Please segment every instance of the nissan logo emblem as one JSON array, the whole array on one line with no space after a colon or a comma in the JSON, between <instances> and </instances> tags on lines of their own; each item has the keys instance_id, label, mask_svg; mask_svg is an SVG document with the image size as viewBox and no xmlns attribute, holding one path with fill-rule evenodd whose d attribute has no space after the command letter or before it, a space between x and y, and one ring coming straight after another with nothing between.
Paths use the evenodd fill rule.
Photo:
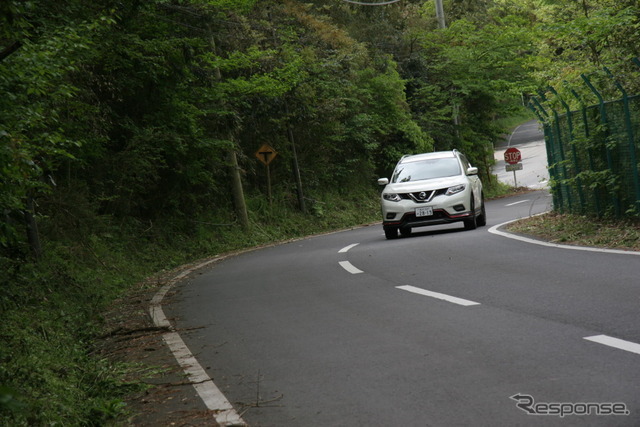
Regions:
<instances>
[{"instance_id":1,"label":"nissan logo emblem","mask_svg":"<svg viewBox=\"0 0 640 427\"><path fill-rule=\"evenodd\" d=\"M418 196L419 199L421 200L425 200L427 197L427 193L425 192L420 192Z\"/></svg>"}]
</instances>

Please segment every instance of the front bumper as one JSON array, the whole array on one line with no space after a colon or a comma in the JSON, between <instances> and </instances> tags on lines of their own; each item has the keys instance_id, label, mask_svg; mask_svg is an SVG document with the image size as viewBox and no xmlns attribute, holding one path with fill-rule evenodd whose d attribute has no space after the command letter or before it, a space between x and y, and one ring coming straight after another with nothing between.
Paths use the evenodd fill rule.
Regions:
<instances>
[{"instance_id":1,"label":"front bumper","mask_svg":"<svg viewBox=\"0 0 640 427\"><path fill-rule=\"evenodd\" d=\"M422 217L416 217L415 212L409 212L404 214L399 220L383 221L383 226L388 227L396 227L400 228L409 227L416 227L432 225L445 224L463 221L468 218L472 217L473 213L468 211L467 212L457 213L454 215L449 214L445 209L434 209L432 216Z\"/></svg>"},{"instance_id":2,"label":"front bumper","mask_svg":"<svg viewBox=\"0 0 640 427\"><path fill-rule=\"evenodd\" d=\"M451 196L439 195L429 202L424 204L415 202L411 200L403 200L399 202L393 202L382 199L383 226L410 227L414 227L449 223L462 221L473 216L473 212L470 209L470 201L471 195L469 191L465 191ZM433 207L433 215L422 217L416 217L415 212L418 207Z\"/></svg>"}]
</instances>

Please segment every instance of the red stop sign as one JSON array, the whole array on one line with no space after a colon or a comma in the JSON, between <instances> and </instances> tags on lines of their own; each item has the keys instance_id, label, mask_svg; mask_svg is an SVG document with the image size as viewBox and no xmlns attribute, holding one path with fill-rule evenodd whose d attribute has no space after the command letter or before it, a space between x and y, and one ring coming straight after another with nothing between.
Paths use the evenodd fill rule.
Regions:
<instances>
[{"instance_id":1,"label":"red stop sign","mask_svg":"<svg viewBox=\"0 0 640 427\"><path fill-rule=\"evenodd\" d=\"M505 162L509 163L510 164L516 164L520 162L522 158L521 157L521 151L514 147L510 147L505 151L504 156Z\"/></svg>"}]
</instances>

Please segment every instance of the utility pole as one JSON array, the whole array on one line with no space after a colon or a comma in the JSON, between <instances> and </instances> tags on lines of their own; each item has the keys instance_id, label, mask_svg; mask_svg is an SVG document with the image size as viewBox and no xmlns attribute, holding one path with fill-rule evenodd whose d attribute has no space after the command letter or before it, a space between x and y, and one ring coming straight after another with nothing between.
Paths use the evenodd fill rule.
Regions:
<instances>
[{"instance_id":1,"label":"utility pole","mask_svg":"<svg viewBox=\"0 0 640 427\"><path fill-rule=\"evenodd\" d=\"M445 29L446 27L445 17L444 13L442 0L435 0L436 11L436 15L438 23L438 28L441 29Z\"/></svg>"},{"instance_id":2,"label":"utility pole","mask_svg":"<svg viewBox=\"0 0 640 427\"><path fill-rule=\"evenodd\" d=\"M303 191L302 183L298 161L295 141L290 119L288 104L285 97L284 103L285 109L285 114L287 118L287 132L291 147L292 151L292 166L294 177L296 184L298 202L299 208L301 212L306 213L306 208Z\"/></svg>"}]
</instances>

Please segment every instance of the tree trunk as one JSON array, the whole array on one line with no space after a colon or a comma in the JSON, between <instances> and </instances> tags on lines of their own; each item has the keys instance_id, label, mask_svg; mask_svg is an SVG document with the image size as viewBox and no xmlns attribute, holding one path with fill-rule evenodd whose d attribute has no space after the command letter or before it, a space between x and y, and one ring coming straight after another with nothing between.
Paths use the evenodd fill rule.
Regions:
<instances>
[{"instance_id":1,"label":"tree trunk","mask_svg":"<svg viewBox=\"0 0 640 427\"><path fill-rule=\"evenodd\" d=\"M228 153L228 157L232 181L232 188L235 212L238 219L243 229L248 231L249 227L249 224L241 177L235 147L232 147ZM210 26L208 26L209 39L211 48L213 53L217 51L214 37ZM222 77L219 67L214 67L215 81L222 81Z\"/></svg>"},{"instance_id":2,"label":"tree trunk","mask_svg":"<svg viewBox=\"0 0 640 427\"><path fill-rule=\"evenodd\" d=\"M235 150L233 148L228 151L229 165L231 170L232 182L232 188L235 211L237 217L243 229L248 230L249 226L248 216L246 206L238 162Z\"/></svg>"}]
</instances>

